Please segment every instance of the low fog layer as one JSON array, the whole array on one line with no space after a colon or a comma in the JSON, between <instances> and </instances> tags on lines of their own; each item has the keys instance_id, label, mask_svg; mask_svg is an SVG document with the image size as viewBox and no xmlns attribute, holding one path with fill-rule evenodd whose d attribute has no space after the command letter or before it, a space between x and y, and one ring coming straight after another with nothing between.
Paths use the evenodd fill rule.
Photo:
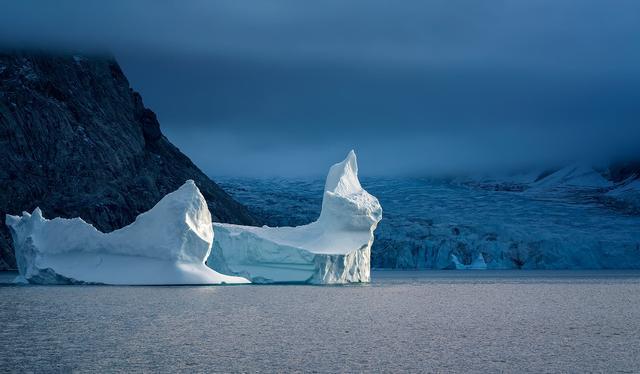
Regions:
<instances>
[{"instance_id":1,"label":"low fog layer","mask_svg":"<svg viewBox=\"0 0 640 374\"><path fill-rule=\"evenodd\" d=\"M532 1L528 2L424 1L338 1L314 2L286 1L256 2L98 1L24 1L5 4L0 15L0 46L7 48L33 47L50 50L110 51L118 58L133 86L158 115L165 134L210 175L321 175L328 164L342 158L351 147L357 149L365 174L444 173L571 161L601 162L614 157L634 157L640 137L640 50L640 4L636 1Z\"/></svg>"}]
</instances>

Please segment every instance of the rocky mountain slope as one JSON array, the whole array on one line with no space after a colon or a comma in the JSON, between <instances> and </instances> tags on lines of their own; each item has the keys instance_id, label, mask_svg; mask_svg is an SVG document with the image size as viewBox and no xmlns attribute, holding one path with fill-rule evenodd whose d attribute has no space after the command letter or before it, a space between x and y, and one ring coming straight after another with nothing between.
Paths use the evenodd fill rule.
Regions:
<instances>
[{"instance_id":1,"label":"rocky mountain slope","mask_svg":"<svg viewBox=\"0 0 640 374\"><path fill-rule=\"evenodd\" d=\"M194 180L209 204L214 220L228 223L255 224L255 220L242 205L234 200L204 174L162 134L156 115L143 105L141 96L130 88L129 83L118 64L111 56L74 56L3 52L0 56L0 216L30 211L39 206L47 217L81 217L103 231L110 231L130 223L139 214L149 209L166 194L178 188L188 179ZM15 263L8 230L3 223L0 227L0 269L15 268Z\"/></svg>"}]
</instances>

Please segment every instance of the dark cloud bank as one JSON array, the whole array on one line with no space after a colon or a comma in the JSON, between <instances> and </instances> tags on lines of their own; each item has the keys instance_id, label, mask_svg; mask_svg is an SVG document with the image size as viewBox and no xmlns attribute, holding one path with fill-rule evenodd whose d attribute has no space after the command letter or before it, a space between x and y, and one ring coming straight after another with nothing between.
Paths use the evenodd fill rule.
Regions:
<instances>
[{"instance_id":1,"label":"dark cloud bank","mask_svg":"<svg viewBox=\"0 0 640 374\"><path fill-rule=\"evenodd\" d=\"M109 50L116 55L134 87L142 92L147 105L157 112L166 135L211 175L318 175L354 147L359 153L364 174L456 172L473 169L550 163L576 159L597 162L608 158L637 156L640 132L640 3L636 1L386 1L255 1L100 1L25 1L4 3L0 15L0 42L3 46L92 51Z\"/></svg>"}]
</instances>

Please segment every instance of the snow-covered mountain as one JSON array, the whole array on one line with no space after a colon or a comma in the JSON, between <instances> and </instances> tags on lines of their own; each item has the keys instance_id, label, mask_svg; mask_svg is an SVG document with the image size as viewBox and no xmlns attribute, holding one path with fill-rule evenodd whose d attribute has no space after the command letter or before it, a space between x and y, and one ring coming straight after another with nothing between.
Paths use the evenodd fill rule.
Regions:
<instances>
[{"instance_id":1,"label":"snow-covered mountain","mask_svg":"<svg viewBox=\"0 0 640 374\"><path fill-rule=\"evenodd\" d=\"M608 180L599 172L590 166L584 165L571 165L562 168L550 174L536 180L529 184L529 189L543 190L548 189L585 188L606 188L611 186L612 182Z\"/></svg>"},{"instance_id":2,"label":"snow-covered mountain","mask_svg":"<svg viewBox=\"0 0 640 374\"><path fill-rule=\"evenodd\" d=\"M553 196L566 198L572 196L581 200L592 199L621 212L631 214L640 214L640 167L634 163L629 166L620 167L613 164L607 167L595 167L584 164L573 164L561 168L533 170L525 172L483 175L471 177L455 178L454 182L484 189L499 191L524 192L529 195L549 198Z\"/></svg>"}]
</instances>

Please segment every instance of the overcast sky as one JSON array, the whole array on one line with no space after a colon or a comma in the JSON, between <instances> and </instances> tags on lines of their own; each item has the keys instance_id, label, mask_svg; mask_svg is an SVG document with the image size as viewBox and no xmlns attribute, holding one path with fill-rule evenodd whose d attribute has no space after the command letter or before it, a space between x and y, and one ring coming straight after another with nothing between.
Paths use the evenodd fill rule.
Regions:
<instances>
[{"instance_id":1,"label":"overcast sky","mask_svg":"<svg viewBox=\"0 0 640 374\"><path fill-rule=\"evenodd\" d=\"M358 153L363 174L435 173L572 160L598 160L640 149L640 1L630 0L380 1L229 0L218 1L2 1L0 15L0 44L11 47L30 46L54 49L110 50L118 59L134 88L142 93L146 105L157 113L165 134L210 175L286 176L321 175L353 147Z\"/></svg>"}]
</instances>

